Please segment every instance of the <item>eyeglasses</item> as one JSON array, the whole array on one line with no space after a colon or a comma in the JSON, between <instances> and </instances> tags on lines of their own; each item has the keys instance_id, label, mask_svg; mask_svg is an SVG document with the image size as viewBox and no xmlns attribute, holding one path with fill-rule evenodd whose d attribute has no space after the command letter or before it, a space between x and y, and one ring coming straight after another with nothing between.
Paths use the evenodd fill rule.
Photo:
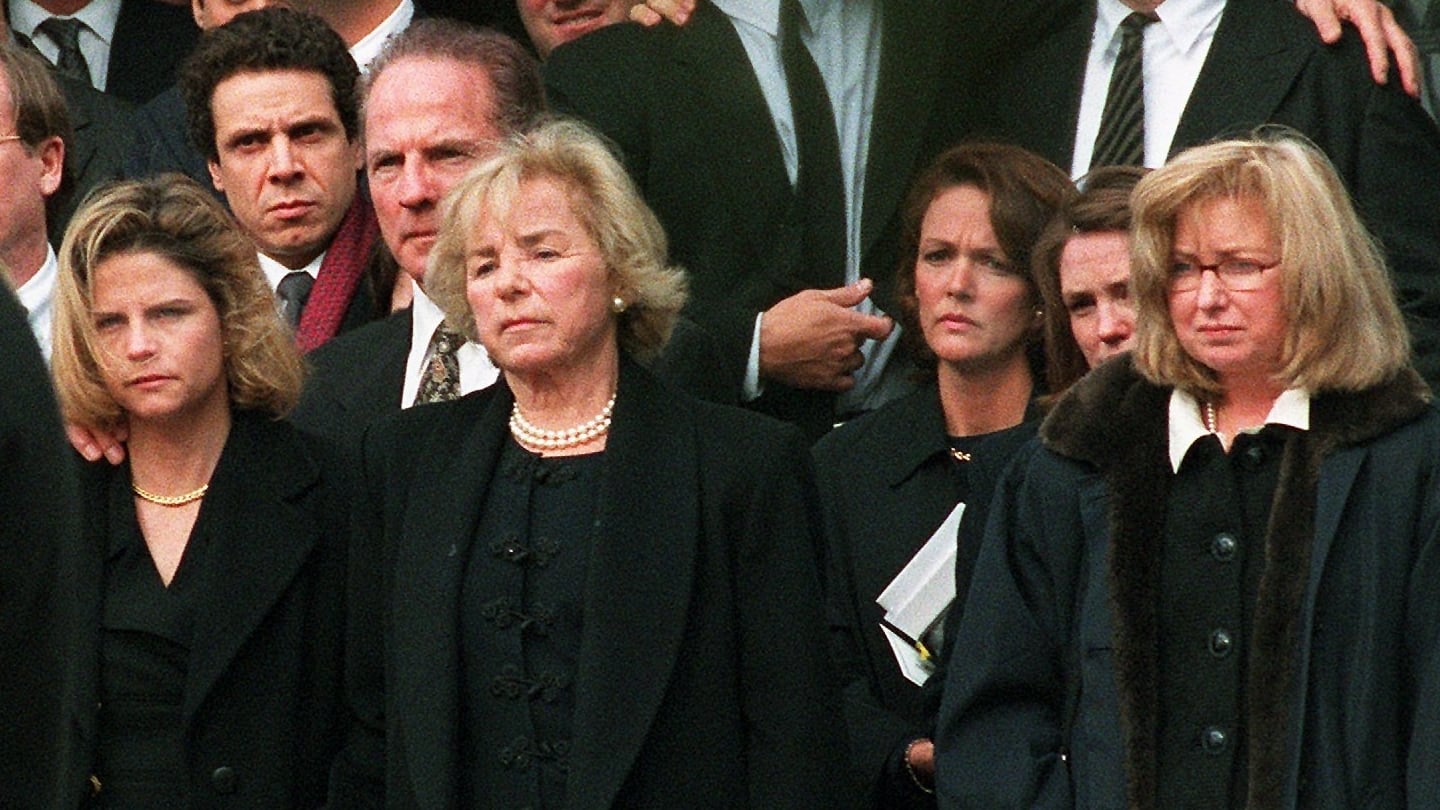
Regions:
<instances>
[{"instance_id":1,"label":"eyeglasses","mask_svg":"<svg viewBox=\"0 0 1440 810\"><path fill-rule=\"evenodd\" d=\"M1177 258L1171 261L1169 279L1171 292L1189 292L1199 289L1204 272L1213 271L1221 284L1229 291L1250 291L1259 288L1263 282L1263 273L1278 266L1280 261L1265 263L1249 258L1231 258L1215 263L1202 263Z\"/></svg>"},{"instance_id":2,"label":"eyeglasses","mask_svg":"<svg viewBox=\"0 0 1440 810\"><path fill-rule=\"evenodd\" d=\"M22 137L18 135L5 135L0 137L0 143L15 141L23 141Z\"/></svg>"}]
</instances>

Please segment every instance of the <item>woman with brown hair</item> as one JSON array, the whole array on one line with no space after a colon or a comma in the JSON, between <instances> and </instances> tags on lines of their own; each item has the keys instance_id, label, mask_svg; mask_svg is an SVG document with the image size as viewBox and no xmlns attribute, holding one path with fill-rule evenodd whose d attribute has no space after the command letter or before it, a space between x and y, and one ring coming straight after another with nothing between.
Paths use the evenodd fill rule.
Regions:
<instances>
[{"instance_id":1,"label":"woman with brown hair","mask_svg":"<svg viewBox=\"0 0 1440 810\"><path fill-rule=\"evenodd\" d=\"M929 383L907 397L848 423L822 439L814 451L829 546L827 593L832 651L841 673L855 780L863 785L871 807L932 807L933 760L930 740L944 667L943 628L952 626L959 609L937 616L924 633L908 633L886 618L876 599L939 530L955 559L954 604L962 604L992 485L1014 450L1034 434L1033 400L1040 390L1042 302L1029 268L1033 241L1073 187L1060 168L1016 146L971 143L943 153L914 184L906 209L898 280L904 336L930 365ZM906 671L893 647L897 640L920 651L928 679ZM961 512L958 529L946 520Z\"/></svg>"}]
</instances>

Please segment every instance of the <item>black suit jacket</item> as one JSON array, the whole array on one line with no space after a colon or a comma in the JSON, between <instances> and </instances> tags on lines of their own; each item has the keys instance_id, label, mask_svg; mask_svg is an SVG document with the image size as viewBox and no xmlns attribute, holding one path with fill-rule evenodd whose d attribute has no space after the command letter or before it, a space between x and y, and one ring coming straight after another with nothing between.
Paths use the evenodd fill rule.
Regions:
<instances>
[{"instance_id":1,"label":"black suit jacket","mask_svg":"<svg viewBox=\"0 0 1440 810\"><path fill-rule=\"evenodd\" d=\"M961 499L961 489L951 457L937 387L933 384L839 427L815 445L814 456L828 549L826 589L830 647L842 680L845 717L850 737L853 776L877 808L934 808L934 797L915 790L900 758L909 740L932 737L950 649L939 650L935 674L920 688L903 676L880 626L885 611L874 600L930 538ZM963 605L981 540L993 490L1014 451L1035 435L1039 413L1031 413L1027 422L994 436L967 469L970 491L959 529L956 575L956 605ZM960 608L953 608L945 624L950 631L958 625Z\"/></svg>"},{"instance_id":2,"label":"black suit jacket","mask_svg":"<svg viewBox=\"0 0 1440 810\"><path fill-rule=\"evenodd\" d=\"M302 428L337 439L357 454L360 436L368 425L381 417L400 411L407 359L411 346L412 312L409 308L336 337L307 355L312 366L300 402L289 418Z\"/></svg>"},{"instance_id":3,"label":"black suit jacket","mask_svg":"<svg viewBox=\"0 0 1440 810\"><path fill-rule=\"evenodd\" d=\"M134 106L117 97L96 90L89 84L52 72L64 95L74 135L65 145L65 181L47 212L47 229L51 242L58 247L67 225L87 193L97 186L121 176L121 167L134 130Z\"/></svg>"},{"instance_id":4,"label":"black suit jacket","mask_svg":"<svg viewBox=\"0 0 1440 810\"><path fill-rule=\"evenodd\" d=\"M61 586L59 550L74 543L78 533L78 492L48 372L26 318L26 312L10 290L0 282L0 440L0 569L0 741L0 807L15 808L38 807L54 784L58 751L55 731L60 715L58 671L63 660L63 637L58 631L54 617Z\"/></svg>"},{"instance_id":5,"label":"black suit jacket","mask_svg":"<svg viewBox=\"0 0 1440 810\"><path fill-rule=\"evenodd\" d=\"M1309 23L1289 3L1272 0L1229 0L1171 146L1171 154L1216 138L1243 135L1264 123L1282 124L1302 132L1328 154L1367 223L1380 240L1389 260L1399 302L1414 335L1417 366L1433 387L1440 379L1440 132L1418 102L1402 93L1395 78L1383 86L1373 83L1359 38L1349 31L1337 46L1324 46ZM1068 168L1071 161L1084 72L1094 18L1093 2L1088 13L1072 15L1063 29L982 76L987 92L949 121L954 134L973 127L973 133L1019 143Z\"/></svg>"},{"instance_id":6,"label":"black suit jacket","mask_svg":"<svg viewBox=\"0 0 1440 810\"><path fill-rule=\"evenodd\" d=\"M223 201L225 195L214 188L206 158L190 143L185 105L178 85L172 85L137 109L134 118L134 138L124 159L123 172L126 178L143 178L166 172L180 172L190 177Z\"/></svg>"},{"instance_id":7,"label":"black suit jacket","mask_svg":"<svg viewBox=\"0 0 1440 810\"><path fill-rule=\"evenodd\" d=\"M344 512L322 477L321 450L288 425L255 414L237 413L196 525L212 532L207 550L210 589L199 607L183 701L184 742L192 808L312 808L325 804L328 766L342 739L341 696L345 555ZM85 522L84 539L66 549L67 608L64 623L68 644L59 808L76 808L88 791L97 727L100 614L113 498L128 497L128 466L114 467L103 461L85 466L82 486Z\"/></svg>"},{"instance_id":8,"label":"black suit jacket","mask_svg":"<svg viewBox=\"0 0 1440 810\"><path fill-rule=\"evenodd\" d=\"M826 808L841 804L841 747L835 696L819 638L821 617L816 551L803 442L794 430L756 416L690 399L628 361L622 369L612 431L607 445L598 538L590 552L575 690L574 735L565 806L574 810L628 807ZM379 804L384 782L386 807L454 808L459 708L457 613L463 572L485 490L507 434L512 395L502 384L452 402L410 410L372 428L366 435L361 517L355 571L373 578L353 581L351 697L368 730L337 765L335 806Z\"/></svg>"},{"instance_id":9,"label":"black suit jacket","mask_svg":"<svg viewBox=\"0 0 1440 810\"><path fill-rule=\"evenodd\" d=\"M732 402L737 399L745 371L756 314L812 284L801 269L800 216L769 110L740 39L726 16L703 2L686 27L662 26L647 30L631 24L611 26L557 49L544 67L547 92L555 109L585 118L619 145L630 171L669 234L673 259L689 271L692 287L687 314L719 343ZM950 58L959 37L955 14L943 0L906 0L885 4L882 23L884 35L867 169L862 233L862 274L876 280L876 303L892 313L897 211L911 177L924 159L926 126L940 79L954 63ZM832 422L834 395L768 384L756 407L813 428ZM841 268L835 268L835 284L842 283Z\"/></svg>"},{"instance_id":10,"label":"black suit jacket","mask_svg":"<svg viewBox=\"0 0 1440 810\"><path fill-rule=\"evenodd\" d=\"M111 48L106 88L106 92L137 105L144 103L175 83L178 68L195 44L199 33L188 5L176 6L154 0L122 0Z\"/></svg>"}]
</instances>

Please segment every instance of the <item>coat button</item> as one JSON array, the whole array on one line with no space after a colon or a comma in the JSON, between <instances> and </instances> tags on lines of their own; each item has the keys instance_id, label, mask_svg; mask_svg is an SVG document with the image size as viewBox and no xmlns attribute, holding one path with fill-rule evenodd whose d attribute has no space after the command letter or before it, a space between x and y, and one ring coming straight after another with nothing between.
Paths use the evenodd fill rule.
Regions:
<instances>
[{"instance_id":1,"label":"coat button","mask_svg":"<svg viewBox=\"0 0 1440 810\"><path fill-rule=\"evenodd\" d=\"M1215 726L1211 726L1204 729L1201 733L1201 747L1208 754L1218 754L1224 751L1228 742L1228 737L1224 730Z\"/></svg>"},{"instance_id":2,"label":"coat button","mask_svg":"<svg viewBox=\"0 0 1440 810\"><path fill-rule=\"evenodd\" d=\"M215 769L212 773L211 778L212 786L218 794L232 794L236 791L237 783L236 775L233 769L227 766L222 766Z\"/></svg>"},{"instance_id":3,"label":"coat button","mask_svg":"<svg viewBox=\"0 0 1440 810\"><path fill-rule=\"evenodd\" d=\"M1243 456L1246 462L1251 469L1257 469L1264 463L1266 452L1262 445L1258 443L1251 444L1244 452Z\"/></svg>"},{"instance_id":4,"label":"coat button","mask_svg":"<svg viewBox=\"0 0 1440 810\"><path fill-rule=\"evenodd\" d=\"M1233 650L1233 638L1229 632L1224 629L1217 629L1212 631L1209 637L1208 647L1211 654L1217 658L1225 658Z\"/></svg>"},{"instance_id":5,"label":"coat button","mask_svg":"<svg viewBox=\"0 0 1440 810\"><path fill-rule=\"evenodd\" d=\"M1210 551L1214 559L1221 562L1227 562L1233 559L1238 548L1238 542L1234 536L1225 532L1213 536Z\"/></svg>"}]
</instances>

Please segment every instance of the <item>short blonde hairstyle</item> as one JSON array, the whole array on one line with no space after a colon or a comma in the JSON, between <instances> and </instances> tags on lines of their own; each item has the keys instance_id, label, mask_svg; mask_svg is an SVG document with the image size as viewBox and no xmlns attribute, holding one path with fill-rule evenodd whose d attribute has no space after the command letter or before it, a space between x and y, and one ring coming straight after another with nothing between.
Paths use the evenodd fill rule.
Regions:
<instances>
[{"instance_id":1,"label":"short blonde hairstyle","mask_svg":"<svg viewBox=\"0 0 1440 810\"><path fill-rule=\"evenodd\" d=\"M110 257L131 253L149 253L161 256L188 270L208 295L220 318L229 398L233 407L258 410L279 418L297 403L304 376L304 366L292 336L278 317L274 297L259 266L255 249L215 198L188 177L168 173L153 179L115 183L96 190L78 211L61 246L54 323L53 370L65 419L85 426L111 428L124 422L124 413L107 388L101 373L101 354L92 316L93 269Z\"/></svg>"},{"instance_id":2,"label":"short blonde hairstyle","mask_svg":"<svg viewBox=\"0 0 1440 810\"><path fill-rule=\"evenodd\" d=\"M483 213L505 219L523 183L540 178L554 179L568 186L573 210L597 245L613 285L613 293L625 301L625 310L616 316L619 347L642 362L655 358L668 340L688 293L684 271L667 263L667 240L659 221L644 202L634 184L605 141L585 125L569 119L552 119L503 143L498 152L462 180L446 197L443 221L426 271L425 292L444 311L451 326L475 340L478 331L466 297L466 245Z\"/></svg>"},{"instance_id":3,"label":"short blonde hairstyle","mask_svg":"<svg viewBox=\"0 0 1440 810\"><path fill-rule=\"evenodd\" d=\"M1293 131L1272 129L1247 139L1222 141L1187 150L1140 181L1133 194L1132 276L1137 302L1135 365L1150 380L1201 395L1222 394L1214 372L1184 352L1168 313L1174 229L1178 216L1189 207L1218 199L1250 199L1262 206L1279 246L1279 274L1288 327L1277 384L1316 391L1359 391L1382 382L1408 366L1410 341L1380 250L1360 220L1336 172L1320 149Z\"/></svg>"}]
</instances>

